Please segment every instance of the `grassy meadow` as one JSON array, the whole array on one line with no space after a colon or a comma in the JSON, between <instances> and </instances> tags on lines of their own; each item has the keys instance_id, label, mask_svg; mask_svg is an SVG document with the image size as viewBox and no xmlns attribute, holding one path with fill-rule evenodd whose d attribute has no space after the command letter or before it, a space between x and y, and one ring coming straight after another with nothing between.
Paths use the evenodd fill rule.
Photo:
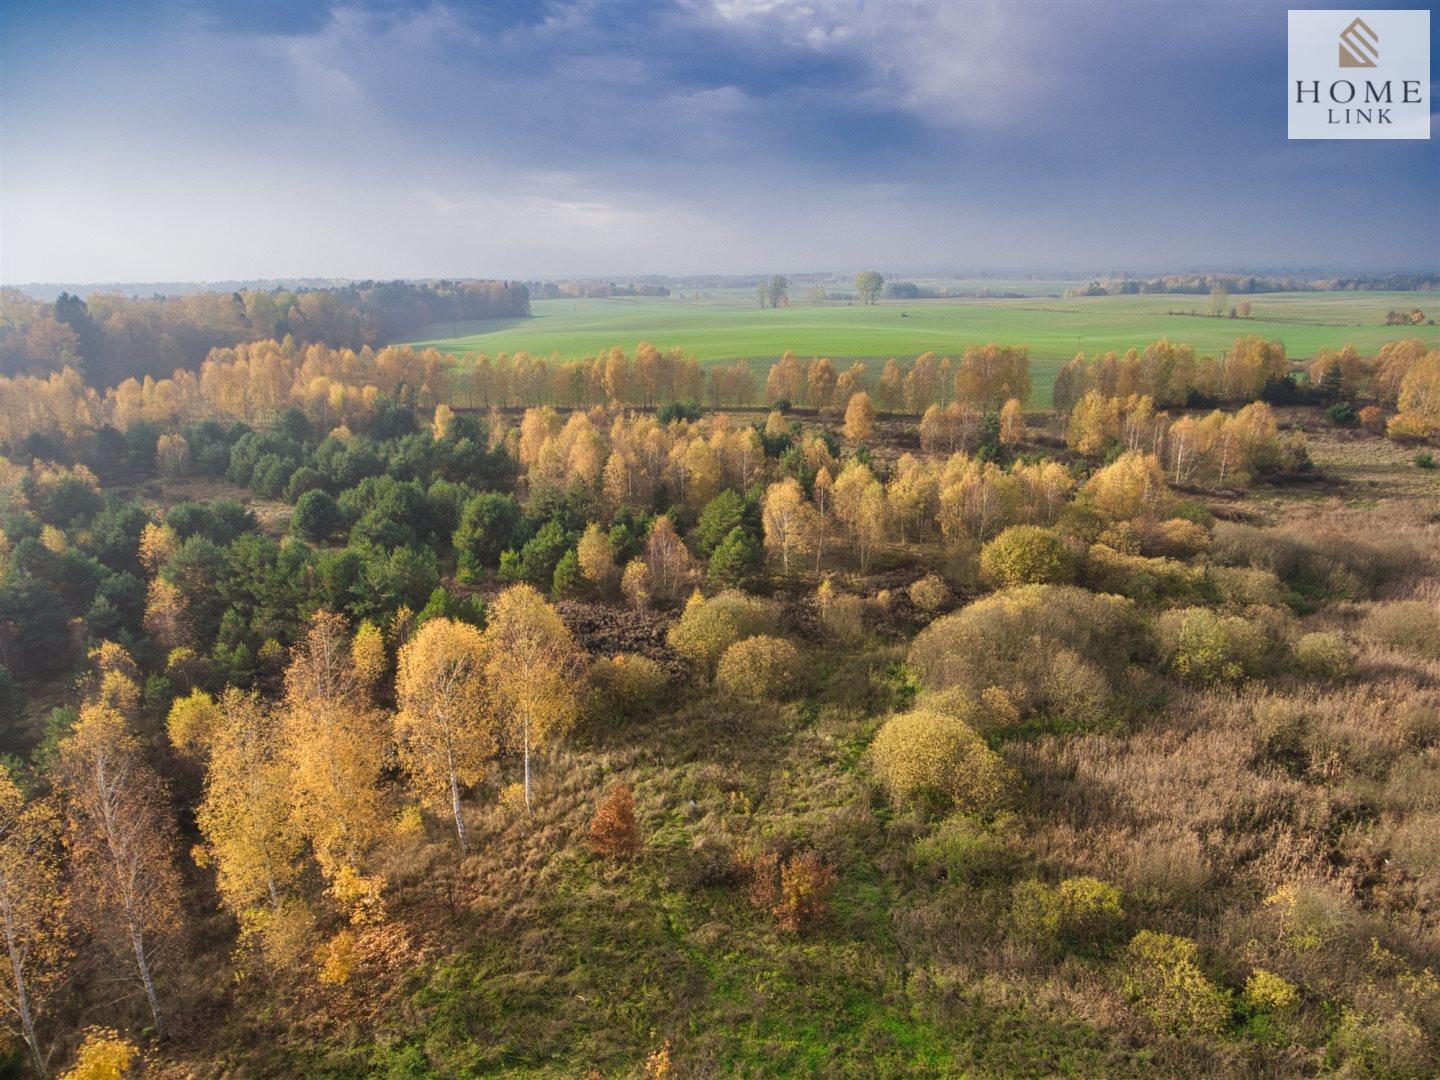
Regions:
<instances>
[{"instance_id":1,"label":"grassy meadow","mask_svg":"<svg viewBox=\"0 0 1440 1080\"><path fill-rule=\"evenodd\" d=\"M1176 294L1064 299L1039 295L1010 299L886 301L874 306L842 303L811 304L797 297L787 309L760 309L751 294L732 291L692 297L536 300L532 318L433 324L414 343L461 355L524 351L567 359L596 353L617 344L629 350L644 339L666 348L678 346L702 362L748 359L763 367L787 348L805 356L882 360L890 356L911 357L928 350L957 356L966 346L991 341L1031 347L1036 407L1047 404L1055 370L1078 351L1090 353L1127 349L1165 336L1213 355L1243 333L1281 340L1292 358L1310 357L1321 347L1350 344L1369 354L1388 341L1416 335L1440 345L1440 330L1434 326L1394 327L1384 325L1386 311L1419 308L1430 318L1440 317L1440 294L1375 292L1262 294L1251 297L1252 317L1242 320L1207 317L1208 297ZM1017 283L990 283L998 291L1021 291ZM1056 294L1070 282L1053 282Z\"/></svg>"}]
</instances>

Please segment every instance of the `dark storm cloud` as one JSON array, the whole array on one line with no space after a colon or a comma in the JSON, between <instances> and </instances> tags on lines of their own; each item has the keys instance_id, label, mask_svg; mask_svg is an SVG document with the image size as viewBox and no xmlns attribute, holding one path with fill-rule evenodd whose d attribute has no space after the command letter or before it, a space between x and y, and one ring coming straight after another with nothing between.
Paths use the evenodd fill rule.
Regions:
<instances>
[{"instance_id":1,"label":"dark storm cloud","mask_svg":"<svg viewBox=\"0 0 1440 1080\"><path fill-rule=\"evenodd\" d=\"M7 4L3 59L4 279L193 278L286 274L380 275L618 273L649 270L845 267L862 260L892 267L1435 266L1440 248L1436 143L1287 143L1284 133L1285 5L1043 2L678 0L670 3Z\"/></svg>"}]
</instances>

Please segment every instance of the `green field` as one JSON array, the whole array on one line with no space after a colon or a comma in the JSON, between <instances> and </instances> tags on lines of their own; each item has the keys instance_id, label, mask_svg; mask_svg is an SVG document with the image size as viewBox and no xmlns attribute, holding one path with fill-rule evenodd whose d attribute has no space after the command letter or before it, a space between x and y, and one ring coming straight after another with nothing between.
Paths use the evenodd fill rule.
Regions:
<instances>
[{"instance_id":1,"label":"green field","mask_svg":"<svg viewBox=\"0 0 1440 1080\"><path fill-rule=\"evenodd\" d=\"M1440 318L1440 293L1262 293L1251 298L1252 317L1241 320L1203 316L1209 297L1174 294L1060 299L1039 296L1002 300L887 301L873 307L840 303L813 306L799 299L788 308L760 310L752 297L733 293L694 300L680 297L535 301L531 319L432 325L414 343L461 355L521 351L569 359L618 345L628 350L644 339L664 348L677 346L703 362L748 359L762 366L789 348L804 356L877 359L914 356L926 350L957 356L966 346L989 341L1028 345L1035 360L1035 405L1046 404L1055 369L1079 350L1091 353L1139 346L1161 337L1192 344L1203 353L1214 354L1245 333L1281 340L1292 358L1310 357L1319 347L1349 344L1370 354L1386 342L1414 335L1440 346L1440 329L1434 326L1388 327L1383 324L1387 310L1420 308L1428 318Z\"/></svg>"}]
</instances>

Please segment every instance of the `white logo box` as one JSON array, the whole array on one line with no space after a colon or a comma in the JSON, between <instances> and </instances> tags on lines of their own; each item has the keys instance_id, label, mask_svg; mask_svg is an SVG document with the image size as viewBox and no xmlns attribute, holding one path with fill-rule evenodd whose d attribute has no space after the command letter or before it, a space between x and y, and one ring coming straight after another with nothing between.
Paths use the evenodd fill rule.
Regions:
<instances>
[{"instance_id":1,"label":"white logo box","mask_svg":"<svg viewBox=\"0 0 1440 1080\"><path fill-rule=\"evenodd\" d=\"M1430 135L1430 9L1354 9L1288 11L1288 75L1286 87L1289 139L1428 139Z\"/></svg>"}]
</instances>

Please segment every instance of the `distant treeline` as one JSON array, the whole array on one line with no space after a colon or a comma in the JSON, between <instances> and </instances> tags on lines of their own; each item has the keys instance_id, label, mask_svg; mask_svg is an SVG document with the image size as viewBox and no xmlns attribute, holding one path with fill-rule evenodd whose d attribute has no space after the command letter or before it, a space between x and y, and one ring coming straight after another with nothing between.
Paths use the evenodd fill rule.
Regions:
<instances>
[{"instance_id":1,"label":"distant treeline","mask_svg":"<svg viewBox=\"0 0 1440 1080\"><path fill-rule=\"evenodd\" d=\"M672 292L668 286L651 283L618 283L602 280L569 280L565 281L538 281L525 283L532 299L608 298L613 297L667 297Z\"/></svg>"},{"instance_id":2,"label":"distant treeline","mask_svg":"<svg viewBox=\"0 0 1440 1080\"><path fill-rule=\"evenodd\" d=\"M1012 291L992 290L985 286L975 289L959 289L943 286L920 285L909 281L888 282L885 287L885 294L888 299L935 299L958 298L1001 298L1014 299L1023 298L1028 294Z\"/></svg>"},{"instance_id":3,"label":"distant treeline","mask_svg":"<svg viewBox=\"0 0 1440 1080\"><path fill-rule=\"evenodd\" d=\"M42 376L70 366L94 387L113 387L128 378L163 377L180 368L196 368L211 351L240 343L289 338L298 343L357 349L401 339L432 322L529 315L529 292L520 282L470 280L450 282L359 282L336 288L215 291L146 298L129 297L116 293L94 293L84 299L64 292L52 303L37 300L15 289L0 290L0 374Z\"/></svg>"},{"instance_id":4,"label":"distant treeline","mask_svg":"<svg viewBox=\"0 0 1440 1080\"><path fill-rule=\"evenodd\" d=\"M1065 291L1067 297L1164 293L1207 295L1218 287L1232 294L1283 292L1374 291L1420 291L1440 288L1440 275L1426 272L1306 279L1289 276L1262 276L1231 274L1187 274L1145 278L1124 276L1098 278L1081 287Z\"/></svg>"}]
</instances>

